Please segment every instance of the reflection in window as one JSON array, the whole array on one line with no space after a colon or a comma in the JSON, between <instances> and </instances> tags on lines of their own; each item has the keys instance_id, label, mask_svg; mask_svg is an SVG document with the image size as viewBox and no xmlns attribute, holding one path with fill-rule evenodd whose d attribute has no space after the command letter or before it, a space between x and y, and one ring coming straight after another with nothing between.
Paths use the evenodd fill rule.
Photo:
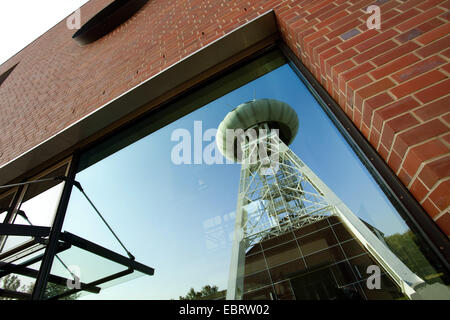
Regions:
<instances>
[{"instance_id":1,"label":"reflection in window","mask_svg":"<svg viewBox=\"0 0 450 320\"><path fill-rule=\"evenodd\" d=\"M273 70L269 72L255 71L251 82L244 81L228 90L214 84L171 106L172 110L186 110L190 113L172 122L179 114L168 121L155 115L138 123L85 153L81 158L82 167L76 177L112 226L116 226L120 237L140 260L155 267L155 276L138 279L84 298L133 299L177 299L187 294L191 288L198 291L205 286L217 286L220 294L213 297L224 298L229 282L233 235L241 164L206 164L202 152L214 150L214 135L208 130L217 128L226 115L241 103L254 99L268 98L287 102L299 116L299 132L289 147L305 162L380 241L393 252L409 269L428 283L436 282L447 284L446 274L430 253L428 247L408 226L314 98L289 65L281 64L266 68L255 66L255 70ZM313 223L290 230L275 237L257 239L245 252L243 287L243 299L401 299L404 295L396 282L340 219L335 216L326 216ZM123 251L77 190L73 190L63 229L118 252ZM367 268L372 265L380 266L381 273L381 289L375 290L367 288ZM191 164L176 164L172 157L175 148L179 156Z\"/></svg>"},{"instance_id":2,"label":"reflection in window","mask_svg":"<svg viewBox=\"0 0 450 320\"><path fill-rule=\"evenodd\" d=\"M0 271L0 289L7 290L7 294L1 294L0 299L29 299L34 287L35 282L41 263L41 257L45 249L45 245L41 238L36 238L29 236L7 236L3 237L4 244L0 254L0 262L15 265L22 265L23 267L19 269L15 268L14 272L10 272L8 268ZM61 194L64 183L59 180L55 180L51 178L65 176L67 169L67 163L64 163L33 179L30 181L41 180L46 180L43 182L39 182L25 185L22 191L22 196L16 210L12 211L14 213L9 220L2 222L18 225L51 227Z\"/></svg>"}]
</instances>

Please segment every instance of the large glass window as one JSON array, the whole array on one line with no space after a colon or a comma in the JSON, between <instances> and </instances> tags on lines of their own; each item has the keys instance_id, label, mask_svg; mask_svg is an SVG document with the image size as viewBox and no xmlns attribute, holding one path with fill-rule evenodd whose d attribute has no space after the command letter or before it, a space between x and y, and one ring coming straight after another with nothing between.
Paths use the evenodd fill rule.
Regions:
<instances>
[{"instance_id":1,"label":"large glass window","mask_svg":"<svg viewBox=\"0 0 450 320\"><path fill-rule=\"evenodd\" d=\"M218 150L215 140L216 130L227 114L243 103L263 99L274 99L289 104L298 116L299 129L289 147L336 195L361 222L383 247L390 251L414 274L428 284L439 283L447 286L447 276L423 240L409 228L408 223L385 194L295 71L278 51L273 51L186 96L84 152L76 178L121 240L138 260L155 268L154 276L144 277L83 297L87 299L176 299L192 297L191 287L198 293L197 298L224 299L229 290L236 214L241 171L240 163L228 163ZM368 250L364 241L346 221L333 214L269 237L264 234L245 249L243 284L243 299L403 299L405 293L383 258ZM63 229L115 251L124 253L123 249L80 192L75 188L71 196ZM101 268L101 264L90 264L76 256L70 263L79 266L81 280ZM367 288L370 265L380 269L380 288ZM63 266L55 260L51 273L63 274Z\"/></svg>"},{"instance_id":2,"label":"large glass window","mask_svg":"<svg viewBox=\"0 0 450 320\"><path fill-rule=\"evenodd\" d=\"M53 223L54 218L64 184L63 180L56 180L53 178L65 176L67 173L69 162L65 161L32 178L23 185L19 192L17 188L15 192L8 195L0 199L1 204L11 201L8 206L10 208L8 216L5 212L2 216L2 223L28 227L34 226L39 227L51 227ZM45 248L44 237L21 234L22 235L0 235L1 242L0 259L2 266L0 273L0 289L7 290L7 294L0 294L0 299L4 298L8 298L28 299L33 289L41 262L41 258ZM12 196L20 192L16 205L12 203ZM22 268L15 268L20 265Z\"/></svg>"},{"instance_id":3,"label":"large glass window","mask_svg":"<svg viewBox=\"0 0 450 320\"><path fill-rule=\"evenodd\" d=\"M37 176L29 181L42 180L44 182L33 183L23 186L22 195L15 214L12 215L10 223L21 225L51 227L64 184L62 180L53 180L53 178L65 176L68 169L68 164L64 163L50 169L46 173ZM11 236L5 241L3 251L6 251L22 243L31 239L33 237Z\"/></svg>"}]
</instances>

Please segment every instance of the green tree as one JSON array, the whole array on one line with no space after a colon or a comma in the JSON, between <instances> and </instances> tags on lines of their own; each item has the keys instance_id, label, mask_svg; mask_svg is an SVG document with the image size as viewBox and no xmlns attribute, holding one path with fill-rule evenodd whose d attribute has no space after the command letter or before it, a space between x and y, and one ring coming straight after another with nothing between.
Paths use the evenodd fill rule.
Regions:
<instances>
[{"instance_id":1,"label":"green tree","mask_svg":"<svg viewBox=\"0 0 450 320\"><path fill-rule=\"evenodd\" d=\"M206 285L199 291L195 291L194 288L191 288L185 297L181 296L180 295L179 300L197 300L204 299L217 293L218 292L218 288L219 287L215 286Z\"/></svg>"}]
</instances>

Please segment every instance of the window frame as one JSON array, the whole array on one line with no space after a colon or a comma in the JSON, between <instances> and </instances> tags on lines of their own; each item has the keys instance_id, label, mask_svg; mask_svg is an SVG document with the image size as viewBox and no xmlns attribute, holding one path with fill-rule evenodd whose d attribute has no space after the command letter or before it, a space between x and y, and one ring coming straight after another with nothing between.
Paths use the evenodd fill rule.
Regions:
<instances>
[{"instance_id":1,"label":"window frame","mask_svg":"<svg viewBox=\"0 0 450 320\"><path fill-rule=\"evenodd\" d=\"M29 187L29 184L18 183L19 185L1 194L2 197L14 193L14 196L12 200L8 211L3 223L8 224L14 224L17 214L21 207L23 203ZM45 170L35 175L28 179L24 179L23 181L30 182L41 179L41 178L55 170L66 166L65 174L67 175L70 169L72 161L72 157L69 157L51 166ZM0 253L2 253L6 242L9 236L0 235ZM59 203L61 199L59 196L58 203Z\"/></svg>"}]
</instances>

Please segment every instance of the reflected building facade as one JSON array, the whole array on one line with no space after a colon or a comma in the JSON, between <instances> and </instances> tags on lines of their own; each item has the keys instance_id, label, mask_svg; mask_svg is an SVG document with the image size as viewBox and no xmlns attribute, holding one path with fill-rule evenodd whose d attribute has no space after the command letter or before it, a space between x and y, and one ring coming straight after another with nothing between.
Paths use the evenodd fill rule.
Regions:
<instances>
[{"instance_id":1,"label":"reflected building facade","mask_svg":"<svg viewBox=\"0 0 450 320\"><path fill-rule=\"evenodd\" d=\"M373 273L367 273L367 267L378 264L371 256L351 234L336 216L330 216L314 223L253 245L246 253L245 260L244 299L253 300L267 299L286 300L336 300L395 299L402 298L403 294L381 267L380 288L368 289L367 280Z\"/></svg>"}]
</instances>

